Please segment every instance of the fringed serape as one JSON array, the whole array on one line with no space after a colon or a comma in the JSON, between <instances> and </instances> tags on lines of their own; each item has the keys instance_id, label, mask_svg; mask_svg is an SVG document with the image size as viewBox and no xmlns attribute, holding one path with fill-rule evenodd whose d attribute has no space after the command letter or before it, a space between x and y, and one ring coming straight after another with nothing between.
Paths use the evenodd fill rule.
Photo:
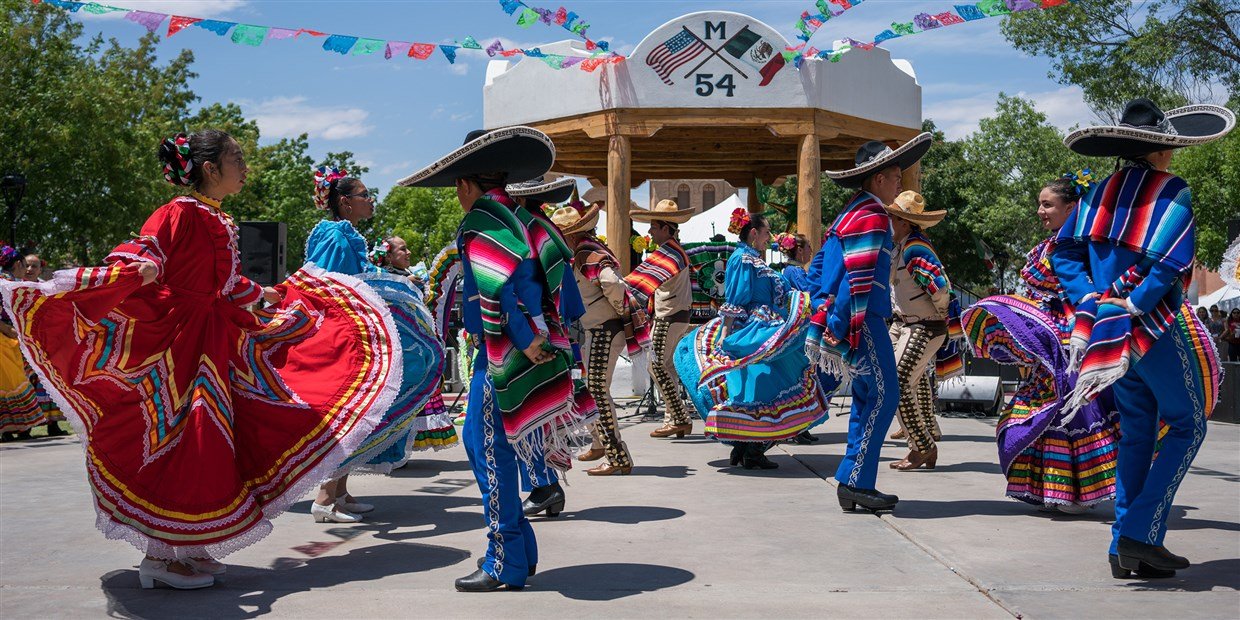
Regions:
<instances>
[{"instance_id":1,"label":"fringed serape","mask_svg":"<svg viewBox=\"0 0 1240 620\"><path fill-rule=\"evenodd\" d=\"M676 241L670 240L660 246L629 274L624 279L646 303L648 313L654 314L654 295L656 290L665 283L690 266L690 260L687 254Z\"/></svg>"},{"instance_id":2,"label":"fringed serape","mask_svg":"<svg viewBox=\"0 0 1240 620\"><path fill-rule=\"evenodd\" d=\"M632 355L650 347L651 339L651 324L644 308L630 289L626 287L624 298L624 305L628 310L621 316L626 344L626 353ZM619 272L619 262L608 247L593 236L587 236L578 243L576 257L583 276L589 280L597 282L600 274L604 268L610 268Z\"/></svg>"},{"instance_id":3,"label":"fringed serape","mask_svg":"<svg viewBox=\"0 0 1240 620\"><path fill-rule=\"evenodd\" d=\"M493 383L495 397L509 441L522 457L531 457L542 449L548 462L559 468L568 468L576 445L587 432L583 426L589 421L577 418L574 385L570 370L574 363L571 343L559 320L554 304L548 304L541 311L549 315L547 340L556 354L551 362L535 364L516 348L503 331L504 318L500 303L501 290L522 260L537 256L529 245L526 230L510 207L485 197L476 200L460 225L460 237L478 289L489 373ZM528 320L533 331L539 331L530 317L510 317L506 320ZM548 274L558 268L554 262L540 267Z\"/></svg>"},{"instance_id":4,"label":"fringed serape","mask_svg":"<svg viewBox=\"0 0 1240 620\"><path fill-rule=\"evenodd\" d=\"M1061 229L1056 243L1068 240L1108 243L1143 255L1145 260L1127 271L1108 287L1106 296L1125 298L1145 279L1154 263L1161 263L1183 274L1180 285L1149 312L1133 317L1124 306L1100 303L1093 297L1077 304L1070 343L1073 369L1080 368L1076 386L1067 398L1069 411L1078 409L1124 375L1167 330L1175 319L1193 262L1195 227L1188 184L1175 175L1141 166L1128 166L1114 173L1091 191Z\"/></svg>"}]
</instances>

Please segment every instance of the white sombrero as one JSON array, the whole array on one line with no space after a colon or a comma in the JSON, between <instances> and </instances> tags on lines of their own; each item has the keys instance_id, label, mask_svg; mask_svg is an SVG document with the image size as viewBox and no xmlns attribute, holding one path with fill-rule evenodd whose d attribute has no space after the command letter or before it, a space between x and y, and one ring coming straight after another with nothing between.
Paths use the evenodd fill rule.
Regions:
<instances>
[{"instance_id":1,"label":"white sombrero","mask_svg":"<svg viewBox=\"0 0 1240 620\"><path fill-rule=\"evenodd\" d=\"M476 130L469 133L463 145L426 167L398 181L397 185L421 187L452 187L457 179L477 175L492 175L505 174L508 182L522 182L541 176L551 168L555 159L555 147L550 138L540 131L529 127L517 126L492 131Z\"/></svg>"},{"instance_id":2,"label":"white sombrero","mask_svg":"<svg viewBox=\"0 0 1240 620\"><path fill-rule=\"evenodd\" d=\"M859 148L855 157L855 168L841 171L825 171L826 175L839 185L848 188L860 188L866 179L878 172L891 166L898 166L904 171L918 162L930 148L932 141L932 135L924 132L894 150L880 141L869 141Z\"/></svg>"},{"instance_id":3,"label":"white sombrero","mask_svg":"<svg viewBox=\"0 0 1240 620\"><path fill-rule=\"evenodd\" d=\"M1235 115L1229 108L1205 104L1182 107L1163 113L1153 101L1142 97L1131 101L1126 105L1118 125L1095 126L1072 131L1064 140L1064 144L1073 151L1083 155L1133 158L1157 151L1205 144L1224 136L1235 127Z\"/></svg>"}]
</instances>

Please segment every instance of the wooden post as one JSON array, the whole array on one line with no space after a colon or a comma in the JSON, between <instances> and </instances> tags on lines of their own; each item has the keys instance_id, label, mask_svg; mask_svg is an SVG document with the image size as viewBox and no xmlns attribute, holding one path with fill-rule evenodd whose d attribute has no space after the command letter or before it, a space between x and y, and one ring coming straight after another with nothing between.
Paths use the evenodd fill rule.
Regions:
<instances>
[{"instance_id":1,"label":"wooden post","mask_svg":"<svg viewBox=\"0 0 1240 620\"><path fill-rule=\"evenodd\" d=\"M906 169L902 173L901 186L903 190L921 191L921 182L920 163L918 162Z\"/></svg>"},{"instance_id":2,"label":"wooden post","mask_svg":"<svg viewBox=\"0 0 1240 620\"><path fill-rule=\"evenodd\" d=\"M820 191L821 167L820 146L816 135L810 134L801 138L798 163L797 204L797 232L805 236L812 251L816 252L820 245L822 233Z\"/></svg>"},{"instance_id":3,"label":"wooden post","mask_svg":"<svg viewBox=\"0 0 1240 620\"><path fill-rule=\"evenodd\" d=\"M756 182L751 181L747 188L747 211L750 213L758 213L760 214L764 212L764 206L759 200L757 189Z\"/></svg>"},{"instance_id":4,"label":"wooden post","mask_svg":"<svg viewBox=\"0 0 1240 620\"><path fill-rule=\"evenodd\" d=\"M631 151L628 136L610 136L607 159L607 228L606 232L607 244L619 261L621 273L627 274L631 270L629 238L631 227L631 220L629 216L631 183L630 164Z\"/></svg>"}]
</instances>

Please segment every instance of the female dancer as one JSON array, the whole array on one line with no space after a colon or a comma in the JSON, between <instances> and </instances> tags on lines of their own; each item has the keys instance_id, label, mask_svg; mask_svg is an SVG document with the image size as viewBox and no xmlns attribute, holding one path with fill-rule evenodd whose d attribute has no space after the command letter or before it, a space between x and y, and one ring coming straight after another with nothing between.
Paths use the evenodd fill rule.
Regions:
<instances>
[{"instance_id":1,"label":"female dancer","mask_svg":"<svg viewBox=\"0 0 1240 620\"><path fill-rule=\"evenodd\" d=\"M813 255L806 238L800 234L783 233L776 236L776 243L786 262L780 273L788 289L808 292L812 294L810 281L806 269ZM810 433L810 429L824 423L828 417L824 409L824 415L810 427L797 434L791 441L799 445L809 445L816 442L820 439ZM820 374L818 379L824 390L824 394L834 391L826 388L828 383L834 384L839 383Z\"/></svg>"},{"instance_id":2,"label":"female dancer","mask_svg":"<svg viewBox=\"0 0 1240 620\"><path fill-rule=\"evenodd\" d=\"M1024 367L1025 378L1000 418L996 434L1000 463L1008 478L1006 496L1040 506L1074 514L1115 496L1117 421L1108 397L1089 404L1063 428L1063 405L1075 382L1070 376L1065 350L1071 331L1071 316L1060 296L1063 289L1049 263L1055 240L1051 236L1037 244L1027 255L1027 262L1020 274L1025 286L1023 295L989 296L967 310L963 317L966 333L978 356ZM1059 230L1093 182L1089 171L1085 170L1051 181L1040 192L1037 213L1044 229L1053 233Z\"/></svg>"},{"instance_id":3,"label":"female dancer","mask_svg":"<svg viewBox=\"0 0 1240 620\"><path fill-rule=\"evenodd\" d=\"M194 189L158 208L141 228L142 235L117 247L101 267L60 271L48 282L0 282L0 287L27 359L81 439L99 527L107 537L126 540L147 554L138 571L144 589L159 581L176 588L207 588L226 567L214 560L262 539L272 529L271 520L336 468L368 434L393 399L400 377L398 336L382 302L357 280L307 266L277 287L264 289L240 274L236 224L222 208L223 199L242 190L248 172L240 146L224 132L207 130L164 140L159 150L167 181ZM262 300L282 303L279 310L252 312L246 308Z\"/></svg>"},{"instance_id":4,"label":"female dancer","mask_svg":"<svg viewBox=\"0 0 1240 620\"><path fill-rule=\"evenodd\" d=\"M730 463L748 468L772 469L778 466L763 454L775 442L793 437L816 422L824 413L827 402L804 351L805 334L809 326L809 295L801 291L793 291L789 302L783 279L766 264L757 248L765 248L770 240L769 226L763 216L736 209L729 230L740 237L740 243L726 264L725 299L718 316L680 340L675 355L676 368L706 424L705 434L733 444Z\"/></svg>"},{"instance_id":5,"label":"female dancer","mask_svg":"<svg viewBox=\"0 0 1240 620\"><path fill-rule=\"evenodd\" d=\"M4 440L29 439L31 429L46 422L43 410L39 405L35 388L28 375L18 343L17 336L9 316L0 316L0 389L0 435ZM26 278L26 264L19 253L12 246L2 245L0 249L0 279L8 281L20 281ZM48 422L50 435L52 423Z\"/></svg>"},{"instance_id":6,"label":"female dancer","mask_svg":"<svg viewBox=\"0 0 1240 620\"><path fill-rule=\"evenodd\" d=\"M321 220L308 236L305 255L307 262L327 270L355 276L375 289L386 303L399 332L404 372L399 395L372 433L344 463L333 478L323 484L311 510L315 522L351 523L361 521L360 515L374 510L373 505L357 501L347 490L347 476L350 471L387 473L407 460L406 448L419 430L441 437L438 448L456 442L455 430L439 399L434 409L425 408L438 393L443 370L443 349L433 329L429 314L406 278L385 273L367 260L367 245L355 226L374 215L374 198L361 181L341 170L324 166L315 172L315 205L328 213L328 219Z\"/></svg>"}]
</instances>

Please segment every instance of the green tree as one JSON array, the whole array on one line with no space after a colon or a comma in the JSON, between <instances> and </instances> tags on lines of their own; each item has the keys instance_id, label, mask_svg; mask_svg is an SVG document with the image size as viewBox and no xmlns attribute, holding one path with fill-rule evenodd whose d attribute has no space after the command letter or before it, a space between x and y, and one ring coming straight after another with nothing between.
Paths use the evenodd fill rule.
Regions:
<instances>
[{"instance_id":1,"label":"green tree","mask_svg":"<svg viewBox=\"0 0 1240 620\"><path fill-rule=\"evenodd\" d=\"M82 28L59 10L15 0L0 0L0 108L6 111L0 118L0 170L24 172L29 183L19 223L18 242L36 244L54 263L73 262L83 264L96 262L173 192L162 180L155 152L159 140L181 126L182 113L196 98L188 86L193 55L186 50L164 65L155 62L156 37L148 34L132 50L96 37L83 47L76 43Z\"/></svg>"},{"instance_id":2,"label":"green tree","mask_svg":"<svg viewBox=\"0 0 1240 620\"><path fill-rule=\"evenodd\" d=\"M1217 269L1230 240L1227 235L1227 221L1240 217L1240 132L1234 131L1226 137L1206 145L1177 150L1169 169L1189 183L1192 194L1192 204L1197 227L1197 259L1209 269ZM1234 100L1228 105L1235 111L1240 112L1240 100Z\"/></svg>"},{"instance_id":3,"label":"green tree","mask_svg":"<svg viewBox=\"0 0 1240 620\"><path fill-rule=\"evenodd\" d=\"M1150 97L1170 106L1203 99L1204 94L1213 84L1222 84L1234 95L1240 92L1240 4L1233 0L1139 0L1127 3L1110 0L1080 0L1050 10L1015 13L1005 20L1001 31L1018 49L1030 55L1049 57L1054 65L1050 77L1061 83L1081 86L1087 102L1100 113L1113 115L1127 101L1138 96Z\"/></svg>"},{"instance_id":4,"label":"green tree","mask_svg":"<svg viewBox=\"0 0 1240 620\"><path fill-rule=\"evenodd\" d=\"M455 238L457 228L464 215L453 188L426 188L396 187L391 190L380 204L371 227L376 237L394 235L403 238L411 250L413 263L424 261L428 262L445 246Z\"/></svg>"}]
</instances>

